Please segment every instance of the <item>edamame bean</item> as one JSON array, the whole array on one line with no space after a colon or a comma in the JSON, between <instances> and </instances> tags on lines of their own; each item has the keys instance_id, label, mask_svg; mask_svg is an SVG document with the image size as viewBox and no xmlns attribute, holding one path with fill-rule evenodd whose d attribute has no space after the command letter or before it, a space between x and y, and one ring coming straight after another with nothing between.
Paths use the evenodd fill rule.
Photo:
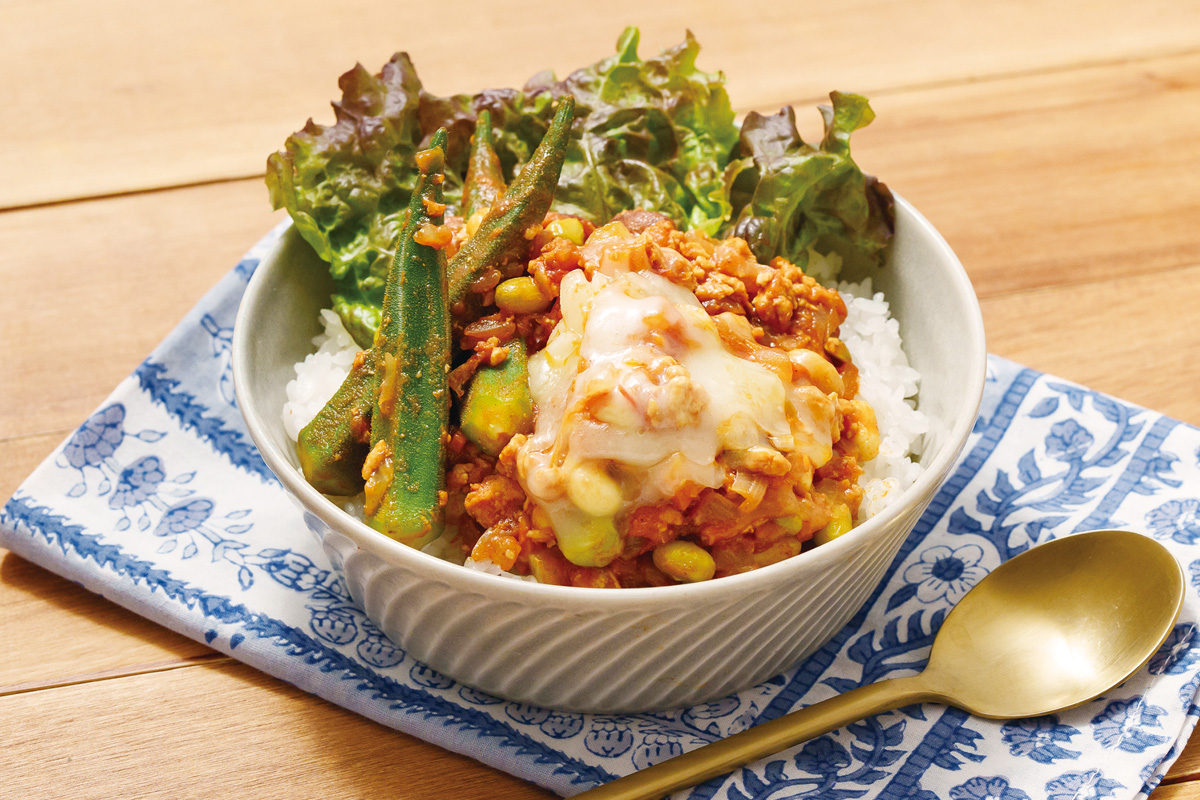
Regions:
<instances>
[{"instance_id":1,"label":"edamame bean","mask_svg":"<svg viewBox=\"0 0 1200 800\"><path fill-rule=\"evenodd\" d=\"M716 566L712 555L695 543L685 540L676 540L656 547L652 556L655 566L673 579L683 582L696 582L708 580L714 577Z\"/></svg>"},{"instance_id":2,"label":"edamame bean","mask_svg":"<svg viewBox=\"0 0 1200 800\"><path fill-rule=\"evenodd\" d=\"M502 310L520 314L534 313L545 309L550 304L552 299L543 294L534 279L528 276L519 276L504 281L495 288L495 304Z\"/></svg>"},{"instance_id":3,"label":"edamame bean","mask_svg":"<svg viewBox=\"0 0 1200 800\"><path fill-rule=\"evenodd\" d=\"M844 504L840 503L835 507L831 522L824 528L814 533L813 542L818 545L825 544L846 533L853 527L853 523L849 507Z\"/></svg>"},{"instance_id":4,"label":"edamame bean","mask_svg":"<svg viewBox=\"0 0 1200 800\"><path fill-rule=\"evenodd\" d=\"M573 515L568 519L556 519L555 534L560 551L565 558L577 566L594 567L605 567L620 554L622 547L620 536L611 517L589 517L582 515Z\"/></svg>"},{"instance_id":5,"label":"edamame bean","mask_svg":"<svg viewBox=\"0 0 1200 800\"><path fill-rule=\"evenodd\" d=\"M601 465L593 462L583 462L570 471L567 480L567 494L573 504L583 512L594 517L610 517L620 510L623 500L621 488L605 471Z\"/></svg>"},{"instance_id":6,"label":"edamame bean","mask_svg":"<svg viewBox=\"0 0 1200 800\"><path fill-rule=\"evenodd\" d=\"M582 245L584 242L583 229L581 222L577 219L570 217L555 219L546 226L546 230L552 235L558 238L565 238L577 245Z\"/></svg>"}]
</instances>

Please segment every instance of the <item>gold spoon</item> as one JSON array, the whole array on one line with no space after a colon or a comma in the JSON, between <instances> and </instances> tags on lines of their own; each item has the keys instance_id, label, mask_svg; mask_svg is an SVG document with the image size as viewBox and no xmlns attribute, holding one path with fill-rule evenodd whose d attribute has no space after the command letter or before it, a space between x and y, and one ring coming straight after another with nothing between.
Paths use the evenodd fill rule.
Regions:
<instances>
[{"instance_id":1,"label":"gold spoon","mask_svg":"<svg viewBox=\"0 0 1200 800\"><path fill-rule=\"evenodd\" d=\"M1126 680L1154 654L1171 630L1183 603L1184 581L1180 565L1164 547L1148 537L1125 531L1093 531L1050 541L1004 563L978 583L946 617L932 647L927 667L920 674L865 685L575 796L585 800L650 800L710 779L860 719L915 703L937 702L955 706L978 716L1001 719L1040 716L1082 704Z\"/></svg>"}]
</instances>

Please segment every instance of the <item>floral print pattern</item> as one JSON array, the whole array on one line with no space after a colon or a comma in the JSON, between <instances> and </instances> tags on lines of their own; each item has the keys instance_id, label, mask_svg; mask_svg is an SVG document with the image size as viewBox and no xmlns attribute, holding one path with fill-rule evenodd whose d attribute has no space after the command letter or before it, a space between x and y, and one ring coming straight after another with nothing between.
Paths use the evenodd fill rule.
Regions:
<instances>
[{"instance_id":1,"label":"floral print pattern","mask_svg":"<svg viewBox=\"0 0 1200 800\"><path fill-rule=\"evenodd\" d=\"M1165 743L1168 739L1152 731L1162 727L1158 719L1166 713L1163 708L1147 704L1142 697L1110 702L1104 710L1092 720L1094 738L1106 749L1117 749L1129 752L1142 752L1151 747Z\"/></svg>"},{"instance_id":2,"label":"floral print pattern","mask_svg":"<svg viewBox=\"0 0 1200 800\"><path fill-rule=\"evenodd\" d=\"M1194 544L1200 540L1200 499L1190 498L1183 500L1174 500L1166 502L1151 511L1146 520L1153 534L1158 538L1168 538L1184 544Z\"/></svg>"},{"instance_id":3,"label":"floral print pattern","mask_svg":"<svg viewBox=\"0 0 1200 800\"><path fill-rule=\"evenodd\" d=\"M1079 730L1071 726L1060 724L1055 716L1047 716L1005 723L1001 728L1002 740L1009 747L1009 751L1013 756L1027 757L1042 763L1052 763L1057 759L1074 759L1080 755L1080 751L1068 749L1064 746L1073 737L1079 734Z\"/></svg>"},{"instance_id":4,"label":"floral print pattern","mask_svg":"<svg viewBox=\"0 0 1200 800\"><path fill-rule=\"evenodd\" d=\"M1101 800L1115 797L1116 790L1124 788L1122 784L1114 780L1106 778L1100 769L1068 772L1046 784L1047 800Z\"/></svg>"},{"instance_id":5,"label":"floral print pattern","mask_svg":"<svg viewBox=\"0 0 1200 800\"><path fill-rule=\"evenodd\" d=\"M996 777L975 777L962 784L953 788L950 793L951 800L1029 800L1029 795L1022 791L1011 787L1006 779Z\"/></svg>"},{"instance_id":6,"label":"floral print pattern","mask_svg":"<svg viewBox=\"0 0 1200 800\"><path fill-rule=\"evenodd\" d=\"M978 545L970 544L957 548L938 546L927 549L922 553L919 561L909 566L904 572L903 579L910 584L917 585L916 596L922 603L948 602L952 604L957 603L987 572L980 564L984 556L984 550Z\"/></svg>"}]
</instances>

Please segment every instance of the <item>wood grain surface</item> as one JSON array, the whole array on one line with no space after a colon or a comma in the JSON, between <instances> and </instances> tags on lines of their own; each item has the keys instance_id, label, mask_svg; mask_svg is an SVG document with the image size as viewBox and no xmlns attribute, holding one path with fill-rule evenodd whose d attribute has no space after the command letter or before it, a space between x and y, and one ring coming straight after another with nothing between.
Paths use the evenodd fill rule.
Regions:
<instances>
[{"instance_id":1,"label":"wood grain surface","mask_svg":"<svg viewBox=\"0 0 1200 800\"><path fill-rule=\"evenodd\" d=\"M643 55L673 44L690 28L701 41L701 68L724 71L735 108L770 110L794 102L805 134L820 128L813 105L833 89L867 92L879 117L855 138L856 160L916 205L945 235L968 269L982 302L990 351L1200 425L1200 311L1200 3L1158 0L1064 0L1058 3L856 0L791 7L763 0L671 6L629 2L583 3L557 8L531 3L458 2L450 25L437 4L274 2L44 0L0 3L0 96L10 117L0 139L0 498L5 498L118 384L261 235L284 217L270 208L261 175L266 156L309 117L328 122L337 76L358 61L374 70L397 49L410 52L428 88L442 94L520 83L544 67L562 73L607 55L625 24L641 26ZM9 553L0 555L0 797L549 797L543 790L330 705L146 620ZM1192 743L1177 760L1154 800L1200 798L1200 746Z\"/></svg>"}]
</instances>

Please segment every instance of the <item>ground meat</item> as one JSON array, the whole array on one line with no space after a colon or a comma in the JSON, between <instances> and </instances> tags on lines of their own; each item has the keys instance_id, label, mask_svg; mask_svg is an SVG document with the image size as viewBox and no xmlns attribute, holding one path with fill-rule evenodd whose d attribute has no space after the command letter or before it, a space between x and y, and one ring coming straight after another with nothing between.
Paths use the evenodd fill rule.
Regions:
<instances>
[{"instance_id":1,"label":"ground meat","mask_svg":"<svg viewBox=\"0 0 1200 800\"><path fill-rule=\"evenodd\" d=\"M522 548L517 535L518 527L512 519L503 519L485 530L471 549L471 558L477 561L490 561L504 570L512 570L521 554Z\"/></svg>"},{"instance_id":2,"label":"ground meat","mask_svg":"<svg viewBox=\"0 0 1200 800\"><path fill-rule=\"evenodd\" d=\"M796 307L794 313L791 331L807 335L818 348L824 349L825 343L832 337L836 336L839 327L845 320L847 313L846 306L840 295L835 290L824 287L809 276L801 276L800 280L793 282Z\"/></svg>"},{"instance_id":3,"label":"ground meat","mask_svg":"<svg viewBox=\"0 0 1200 800\"><path fill-rule=\"evenodd\" d=\"M506 519L510 521L520 513L526 499L524 491L516 481L498 474L491 474L478 483L472 485L464 503L467 512L478 522L485 527L494 526Z\"/></svg>"},{"instance_id":4,"label":"ground meat","mask_svg":"<svg viewBox=\"0 0 1200 800\"><path fill-rule=\"evenodd\" d=\"M745 240L735 237L719 241L711 256L712 269L737 278L743 282L751 296L759 291L760 275L771 268L758 264Z\"/></svg>"},{"instance_id":5,"label":"ground meat","mask_svg":"<svg viewBox=\"0 0 1200 800\"><path fill-rule=\"evenodd\" d=\"M751 307L749 295L743 282L737 278L715 270L708 274L695 291L697 297L711 316L726 312L733 312L744 316L748 314Z\"/></svg>"},{"instance_id":6,"label":"ground meat","mask_svg":"<svg viewBox=\"0 0 1200 800\"><path fill-rule=\"evenodd\" d=\"M528 272L542 289L550 296L557 297L559 286L564 275L571 271L582 268L578 246L571 240L563 238L554 238L542 246L538 255L529 262Z\"/></svg>"},{"instance_id":7,"label":"ground meat","mask_svg":"<svg viewBox=\"0 0 1200 800\"><path fill-rule=\"evenodd\" d=\"M774 270L770 276L769 280L755 296L752 302L755 314L764 327L773 332L782 333L790 330L796 300L793 282L787 278L782 271Z\"/></svg>"},{"instance_id":8,"label":"ground meat","mask_svg":"<svg viewBox=\"0 0 1200 800\"><path fill-rule=\"evenodd\" d=\"M453 369L448 376L448 385L455 395L461 397L467 384L484 359L482 355L473 352L464 362Z\"/></svg>"},{"instance_id":9,"label":"ground meat","mask_svg":"<svg viewBox=\"0 0 1200 800\"><path fill-rule=\"evenodd\" d=\"M625 544L621 556L604 568L581 567L568 562L557 549L549 516L527 497L518 478L515 456L525 438L518 433L496 459L484 455L452 428L446 494L446 517L464 551L548 583L589 587L656 586L675 582L653 565L653 549L683 536L711 551L720 577L757 568L797 554L843 503L855 513L861 501L859 458L871 450L871 425L866 412L846 401L837 406L839 421L832 457L818 469L799 451L780 452L764 447L725 452L718 460L730 478L718 489L689 483L667 500L634 508L616 519ZM717 240L700 233L679 230L669 218L650 211L629 211L613 219L623 225L605 228L603 243L590 247L554 233L563 215L548 213L543 225L531 230L525 256L484 276L476 285L470 308L456 309L456 335L461 353L470 354L450 373L451 385L460 393L480 363L487 363L513 338L523 338L531 355L542 349L562 315L557 301L538 313L498 313L492 300L497 281L520 274L531 276L545 296L557 298L562 278L573 270L598 268L594 254L601 251L630 270L649 270L691 290L714 320L724 344L741 357L760 363L790 384L793 373L788 351L805 348L827 359L842 377L845 398L857 392L857 370L838 348L837 333L847 311L838 293L821 285L783 258L761 265L742 238ZM699 409L685 369L664 362L649 370L663 406L647 410L648 424L677 424L677 414L695 415ZM447 216L447 226L455 233L449 251L460 245L462 222ZM588 221L578 220L586 238L597 228ZM604 416L599 402L587 412Z\"/></svg>"},{"instance_id":10,"label":"ground meat","mask_svg":"<svg viewBox=\"0 0 1200 800\"><path fill-rule=\"evenodd\" d=\"M657 504L638 507L625 520L625 533L628 541L622 558L634 558L644 553L650 552L655 547L678 538L684 519L683 513L669 504Z\"/></svg>"}]
</instances>

